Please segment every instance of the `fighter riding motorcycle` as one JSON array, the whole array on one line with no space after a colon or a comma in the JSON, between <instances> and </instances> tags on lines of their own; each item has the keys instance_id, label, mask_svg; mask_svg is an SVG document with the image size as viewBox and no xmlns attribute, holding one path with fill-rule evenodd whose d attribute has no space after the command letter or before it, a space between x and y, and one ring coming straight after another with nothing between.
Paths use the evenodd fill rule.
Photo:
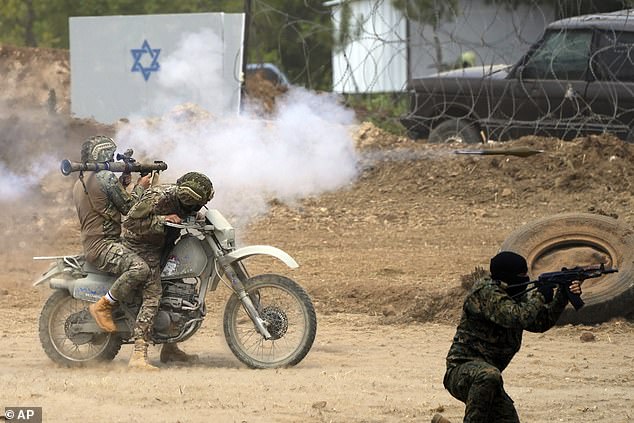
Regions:
<instances>
[{"instance_id":1,"label":"fighter riding motorcycle","mask_svg":"<svg viewBox=\"0 0 634 423\"><path fill-rule=\"evenodd\" d=\"M169 254L161 275L163 292L151 334L151 342L158 344L185 341L197 332L207 314L205 295L216 290L222 281L232 292L224 308L223 322L224 336L229 347L239 361L252 368L274 368L296 365L308 354L316 334L316 314L310 297L300 285L285 276L274 274L249 275L244 260L255 255L266 255L276 258L291 268L298 268L296 261L285 252L272 246L258 245L235 248L235 230L218 210L204 209L204 220L187 220L180 224L168 224L180 230L180 235ZM123 344L132 343L132 330L141 302L141 295L129 302L120 301L118 307L112 311L117 331L110 334L101 330L88 311L88 306L106 293L116 278L111 274L101 272L85 261L82 255L49 257L34 257L38 259L54 260L49 269L33 285L48 283L53 292L44 305L39 318L39 337L45 353L56 363L71 367L114 359Z\"/></svg>"}]
</instances>

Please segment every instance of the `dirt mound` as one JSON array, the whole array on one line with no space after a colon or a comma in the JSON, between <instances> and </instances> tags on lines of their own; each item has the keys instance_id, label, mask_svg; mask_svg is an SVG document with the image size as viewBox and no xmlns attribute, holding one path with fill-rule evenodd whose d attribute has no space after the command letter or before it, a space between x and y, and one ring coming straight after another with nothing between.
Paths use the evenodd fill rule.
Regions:
<instances>
[{"instance_id":1,"label":"dirt mound","mask_svg":"<svg viewBox=\"0 0 634 423\"><path fill-rule=\"evenodd\" d=\"M263 76L260 72L250 73L246 78L244 86L245 88L246 102L249 107L264 114L272 114L275 110L275 99L287 92L287 88L282 85L276 84Z\"/></svg>"},{"instance_id":2,"label":"dirt mound","mask_svg":"<svg viewBox=\"0 0 634 423\"><path fill-rule=\"evenodd\" d=\"M270 218L257 227L282 231L282 222L295 222L298 231L323 231L328 246L338 248L346 261L346 271L333 272L333 282L326 280L316 286L314 291L331 311L352 311L382 315L385 322L426 321L457 321L466 288L459 281L466 277L463 270L475 265L485 266L506 235L524 222L550 214L565 212L592 212L617 217L631 223L634 219L631 189L633 146L608 135L583 138L568 142L546 138L528 137L502 144L468 147L474 149L527 148L543 150L543 153L528 157L459 155L454 152L466 146L417 143L385 133L366 121L354 134L361 158L359 179L345 190L304 201L299 209L278 205L272 209ZM435 271L430 272L430 258L421 258L431 250L441 249ZM497 240L492 247L484 248L486 236ZM433 279L433 286L427 286L421 279ZM447 268L458 262L466 263L464 267ZM355 240L343 240L349 236L355 236Z\"/></svg>"}]
</instances>

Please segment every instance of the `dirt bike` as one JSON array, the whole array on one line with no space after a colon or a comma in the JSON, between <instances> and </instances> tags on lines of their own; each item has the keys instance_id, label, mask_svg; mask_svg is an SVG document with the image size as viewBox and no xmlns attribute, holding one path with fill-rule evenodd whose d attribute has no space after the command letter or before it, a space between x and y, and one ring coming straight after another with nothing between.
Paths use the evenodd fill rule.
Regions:
<instances>
[{"instance_id":1,"label":"dirt bike","mask_svg":"<svg viewBox=\"0 0 634 423\"><path fill-rule=\"evenodd\" d=\"M158 344L184 341L193 336L200 327L207 313L204 297L211 291L215 291L221 281L233 291L225 306L223 318L224 335L228 345L238 360L252 368L273 368L297 365L307 354L315 339L317 322L313 304L305 290L293 280L281 275L273 274L249 275L244 263L246 258L256 255L272 256L292 268L298 268L296 261L285 252L272 246L258 245L235 248L235 230L218 210L208 208L204 213L204 220L186 220L181 224L168 224L180 230L180 234L169 254L161 273L162 295L151 333L151 342ZM86 365L91 362L113 360L123 344L132 343L132 330L141 302L140 294L129 302L122 301L112 310L117 332L108 333L101 330L88 311L88 306L106 293L116 278L114 275L101 272L85 261L82 255L33 258L54 260L49 269L35 282L34 287L47 282L54 291L43 306L39 320L39 337L45 353L56 363L70 367Z\"/></svg>"}]
</instances>

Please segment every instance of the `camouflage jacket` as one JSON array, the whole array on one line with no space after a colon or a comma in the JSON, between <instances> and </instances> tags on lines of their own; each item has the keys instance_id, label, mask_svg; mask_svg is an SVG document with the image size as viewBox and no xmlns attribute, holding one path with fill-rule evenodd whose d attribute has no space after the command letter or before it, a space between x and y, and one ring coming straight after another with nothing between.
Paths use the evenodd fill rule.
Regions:
<instances>
[{"instance_id":1,"label":"camouflage jacket","mask_svg":"<svg viewBox=\"0 0 634 423\"><path fill-rule=\"evenodd\" d=\"M165 216L175 214L184 219L190 214L183 209L176 195L177 189L176 185L155 186L146 190L137 203L133 205L130 211L124 218L122 224L124 229L123 236L126 244L137 251L160 252L163 247L167 230L165 224Z\"/></svg>"},{"instance_id":2,"label":"camouflage jacket","mask_svg":"<svg viewBox=\"0 0 634 423\"><path fill-rule=\"evenodd\" d=\"M482 360L503 371L520 348L523 331L544 332L553 326L567 304L567 300L564 293L558 290L551 303L545 305L543 295L533 291L518 300L511 298L498 282L487 276L476 282L464 302L462 316L447 357L448 368L467 361Z\"/></svg>"},{"instance_id":3,"label":"camouflage jacket","mask_svg":"<svg viewBox=\"0 0 634 423\"><path fill-rule=\"evenodd\" d=\"M110 171L105 170L97 172L84 172L82 177L75 183L73 190L73 199L81 225L81 239L86 259L93 263L104 249L113 242L119 242L121 231L121 216L127 214L128 212L144 191L144 187L136 186L131 194L127 192L115 174Z\"/></svg>"}]
</instances>

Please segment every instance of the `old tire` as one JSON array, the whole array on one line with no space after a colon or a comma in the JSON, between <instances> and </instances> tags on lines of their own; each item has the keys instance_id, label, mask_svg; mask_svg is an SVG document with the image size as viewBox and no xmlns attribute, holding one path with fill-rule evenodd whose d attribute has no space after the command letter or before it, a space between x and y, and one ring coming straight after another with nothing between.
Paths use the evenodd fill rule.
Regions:
<instances>
[{"instance_id":1,"label":"old tire","mask_svg":"<svg viewBox=\"0 0 634 423\"><path fill-rule=\"evenodd\" d=\"M55 290L44 305L39 318L39 336L42 347L49 358L56 363L66 367L81 367L99 362L112 360L118 353L122 344L122 340L118 335L105 333L93 334L71 334L73 320L88 313L87 308L90 303L73 298L67 290Z\"/></svg>"},{"instance_id":2,"label":"old tire","mask_svg":"<svg viewBox=\"0 0 634 423\"><path fill-rule=\"evenodd\" d=\"M478 130L473 123L462 119L448 119L435 126L430 133L428 141L431 143L453 143L476 144L484 142Z\"/></svg>"},{"instance_id":3,"label":"old tire","mask_svg":"<svg viewBox=\"0 0 634 423\"><path fill-rule=\"evenodd\" d=\"M585 306L577 312L568 304L557 324L591 324L603 322L613 318L631 315L634 310L634 234L631 228L611 217L582 213L566 213L539 219L522 226L509 235L503 243L501 249L519 253L527 259L531 276L535 277L544 272L561 270L562 267L571 267L604 263L606 267L617 267L619 272L585 281L582 286Z\"/></svg>"}]
</instances>

